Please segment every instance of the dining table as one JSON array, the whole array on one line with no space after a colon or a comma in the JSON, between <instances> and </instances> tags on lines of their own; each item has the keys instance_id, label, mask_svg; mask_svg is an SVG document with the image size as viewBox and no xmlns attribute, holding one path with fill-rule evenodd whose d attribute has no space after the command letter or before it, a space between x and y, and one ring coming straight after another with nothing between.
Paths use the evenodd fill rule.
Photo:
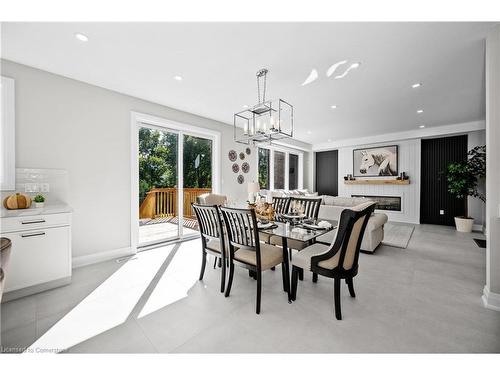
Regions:
<instances>
[{"instance_id":1,"label":"dining table","mask_svg":"<svg viewBox=\"0 0 500 375\"><path fill-rule=\"evenodd\" d=\"M337 225L330 225L329 227L315 228L306 224L297 224L293 225L289 222L275 221L273 222L268 222L272 225L267 227L259 222L258 227L258 231L269 235L281 237L284 257L287 256L287 260L291 259L292 253L292 249L288 247L288 240L294 240L312 244L316 238L337 228ZM290 281L289 279L287 291L289 303L291 303L290 285ZM288 261L284 264L288 265ZM289 272L287 272L288 276Z\"/></svg>"}]
</instances>

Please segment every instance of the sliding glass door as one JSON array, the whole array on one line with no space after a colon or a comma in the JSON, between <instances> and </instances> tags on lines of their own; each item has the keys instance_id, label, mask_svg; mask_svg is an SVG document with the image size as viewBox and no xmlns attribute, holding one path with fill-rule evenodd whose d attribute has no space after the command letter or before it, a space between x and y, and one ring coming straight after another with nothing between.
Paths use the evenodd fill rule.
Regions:
<instances>
[{"instance_id":1,"label":"sliding glass door","mask_svg":"<svg viewBox=\"0 0 500 375\"><path fill-rule=\"evenodd\" d=\"M190 203L195 203L198 196L212 191L213 144L212 140L178 131L143 124L138 128L139 200L139 226L138 247L144 247L181 238L197 235L198 226Z\"/></svg>"},{"instance_id":2,"label":"sliding glass door","mask_svg":"<svg viewBox=\"0 0 500 375\"><path fill-rule=\"evenodd\" d=\"M198 196L212 191L212 152L213 143L211 139L183 134L183 220L184 224L181 228L184 237L197 234L198 226L195 215L192 209L191 204L196 202Z\"/></svg>"}]
</instances>

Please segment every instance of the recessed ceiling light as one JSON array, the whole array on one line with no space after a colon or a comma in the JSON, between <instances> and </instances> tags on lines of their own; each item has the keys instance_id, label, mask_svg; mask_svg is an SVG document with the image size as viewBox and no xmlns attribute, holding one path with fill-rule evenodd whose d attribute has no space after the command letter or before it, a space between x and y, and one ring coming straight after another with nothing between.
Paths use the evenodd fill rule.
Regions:
<instances>
[{"instance_id":1,"label":"recessed ceiling light","mask_svg":"<svg viewBox=\"0 0 500 375\"><path fill-rule=\"evenodd\" d=\"M81 33L75 33L75 38L79 40L79 41L86 42L90 39L85 35Z\"/></svg>"},{"instance_id":2,"label":"recessed ceiling light","mask_svg":"<svg viewBox=\"0 0 500 375\"><path fill-rule=\"evenodd\" d=\"M249 106L245 104L244 106L243 104L243 108L245 108L245 109L249 107Z\"/></svg>"},{"instance_id":3,"label":"recessed ceiling light","mask_svg":"<svg viewBox=\"0 0 500 375\"><path fill-rule=\"evenodd\" d=\"M351 64L351 68L352 68L354 69L359 67L361 63L360 62L356 62L356 63Z\"/></svg>"},{"instance_id":4,"label":"recessed ceiling light","mask_svg":"<svg viewBox=\"0 0 500 375\"><path fill-rule=\"evenodd\" d=\"M337 107L337 105L331 105L332 110L333 109L336 109Z\"/></svg>"},{"instance_id":5,"label":"recessed ceiling light","mask_svg":"<svg viewBox=\"0 0 500 375\"><path fill-rule=\"evenodd\" d=\"M312 131L308 130L310 131L307 131L307 134L310 134L308 135L312 134Z\"/></svg>"},{"instance_id":6,"label":"recessed ceiling light","mask_svg":"<svg viewBox=\"0 0 500 375\"><path fill-rule=\"evenodd\" d=\"M422 86L422 84L420 83L416 83L412 85L412 88L418 88Z\"/></svg>"},{"instance_id":7,"label":"recessed ceiling light","mask_svg":"<svg viewBox=\"0 0 500 375\"><path fill-rule=\"evenodd\" d=\"M174 79L174 80L178 81L182 81L183 79L183 77L178 75L177 75L173 77Z\"/></svg>"},{"instance_id":8,"label":"recessed ceiling light","mask_svg":"<svg viewBox=\"0 0 500 375\"><path fill-rule=\"evenodd\" d=\"M420 109L416 111L418 112L416 113L420 114L424 112L424 110L422 109Z\"/></svg>"},{"instance_id":9,"label":"recessed ceiling light","mask_svg":"<svg viewBox=\"0 0 500 375\"><path fill-rule=\"evenodd\" d=\"M425 125L419 125L420 130L421 129L425 128Z\"/></svg>"}]
</instances>

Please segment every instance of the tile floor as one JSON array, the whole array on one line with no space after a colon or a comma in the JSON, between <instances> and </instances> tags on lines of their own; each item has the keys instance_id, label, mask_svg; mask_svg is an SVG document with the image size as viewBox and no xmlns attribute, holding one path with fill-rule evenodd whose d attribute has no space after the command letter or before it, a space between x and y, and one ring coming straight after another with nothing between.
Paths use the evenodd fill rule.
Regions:
<instances>
[{"instance_id":1,"label":"tile floor","mask_svg":"<svg viewBox=\"0 0 500 375\"><path fill-rule=\"evenodd\" d=\"M237 268L231 296L226 299L219 291L219 269L207 268L204 281L197 281L200 262L200 241L194 240L141 253L125 262L110 261L74 270L73 283L67 286L2 304L1 309L1 344L4 352L25 349L35 352L52 350L72 353L185 352L270 352L500 352L500 313L483 308L481 298L485 275L485 250L476 246L472 239L482 235L457 233L453 228L425 225L416 227L407 249L382 246L373 254L361 254L360 259L360 273L355 279L356 299L350 298L346 286L342 287L343 321L336 321L333 316L332 281L320 277L318 284L313 284L308 273L299 285L297 300L291 305L282 290L280 269L264 273L261 315L255 315L255 281L242 269Z\"/></svg>"}]
</instances>

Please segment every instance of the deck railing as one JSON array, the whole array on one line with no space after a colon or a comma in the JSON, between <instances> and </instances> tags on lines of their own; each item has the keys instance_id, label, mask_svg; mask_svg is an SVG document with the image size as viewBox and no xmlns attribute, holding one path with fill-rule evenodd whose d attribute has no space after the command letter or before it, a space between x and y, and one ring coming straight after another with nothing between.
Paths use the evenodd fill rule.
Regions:
<instances>
[{"instance_id":1,"label":"deck railing","mask_svg":"<svg viewBox=\"0 0 500 375\"><path fill-rule=\"evenodd\" d=\"M139 213L139 218L174 217L178 215L178 188L156 188L149 191L140 206ZM211 188L184 188L183 197L183 205L184 217L193 218L195 215L192 210L191 203L195 203L198 196L202 194L211 192Z\"/></svg>"}]
</instances>

